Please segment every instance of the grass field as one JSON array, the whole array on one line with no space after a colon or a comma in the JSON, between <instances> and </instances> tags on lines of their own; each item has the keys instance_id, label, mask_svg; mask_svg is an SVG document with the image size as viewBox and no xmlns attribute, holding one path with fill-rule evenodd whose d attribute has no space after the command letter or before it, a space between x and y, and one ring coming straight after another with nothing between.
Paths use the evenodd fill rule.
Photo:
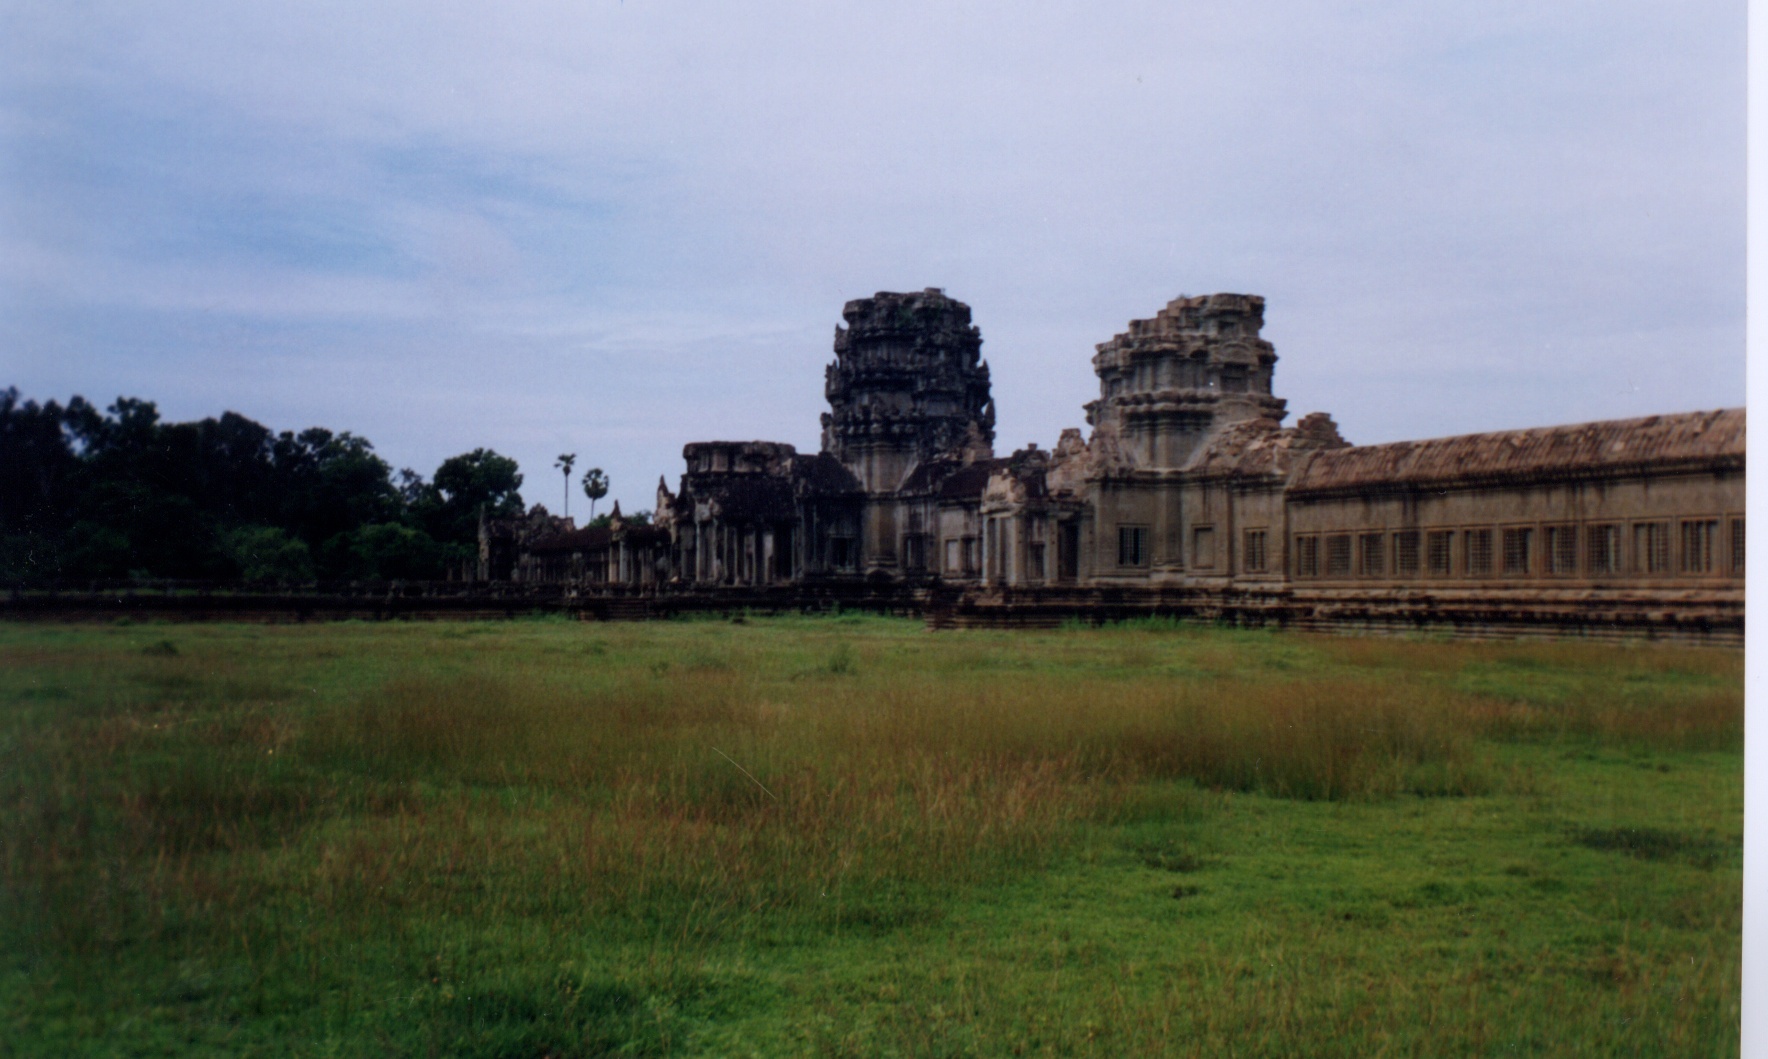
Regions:
<instances>
[{"instance_id":1,"label":"grass field","mask_svg":"<svg viewBox=\"0 0 1768 1059\"><path fill-rule=\"evenodd\" d=\"M1315 637L1158 624L1039 632L930 634L911 621L842 617L646 623L0 626L0 1055L1294 1055L1727 1055L1738 1051L1743 717L1741 653L1646 646L1506 645Z\"/></svg>"}]
</instances>

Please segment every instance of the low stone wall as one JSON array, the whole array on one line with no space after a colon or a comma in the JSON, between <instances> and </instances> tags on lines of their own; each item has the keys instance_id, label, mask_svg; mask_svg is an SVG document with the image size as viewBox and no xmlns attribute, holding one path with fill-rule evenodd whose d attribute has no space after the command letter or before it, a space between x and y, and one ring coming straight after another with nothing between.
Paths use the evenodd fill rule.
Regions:
<instances>
[{"instance_id":1,"label":"low stone wall","mask_svg":"<svg viewBox=\"0 0 1768 1059\"><path fill-rule=\"evenodd\" d=\"M555 584L432 582L401 582L266 588L165 582L153 584L76 585L45 589L15 589L0 597L0 619L58 621L148 620L294 622L338 620L471 620L556 615L588 620L647 620L697 613L776 613L853 610L916 616L924 614L926 590L904 586L843 582L810 585L631 592L584 589Z\"/></svg>"},{"instance_id":2,"label":"low stone wall","mask_svg":"<svg viewBox=\"0 0 1768 1059\"><path fill-rule=\"evenodd\" d=\"M1055 588L1033 589L977 588L933 592L926 617L930 628L1003 627L1054 627L1070 621L1097 622L1163 617L1320 631L1384 633L1431 633L1474 638L1554 637L1614 640L1649 640L1742 646L1744 625L1744 596L1741 589L1642 592L1631 590L1542 591L1297 589L1276 586L1255 588Z\"/></svg>"},{"instance_id":3,"label":"low stone wall","mask_svg":"<svg viewBox=\"0 0 1768 1059\"><path fill-rule=\"evenodd\" d=\"M290 622L357 619L364 620L457 618L461 619L504 618L563 610L561 593L469 591L459 583L396 583L387 585L328 586L321 588L216 588L189 585L62 588L47 590L15 590L0 598L0 617L17 620L85 621L125 618L147 620Z\"/></svg>"},{"instance_id":4,"label":"low stone wall","mask_svg":"<svg viewBox=\"0 0 1768 1059\"><path fill-rule=\"evenodd\" d=\"M337 620L503 619L548 614L587 620L651 620L698 613L791 613L851 610L925 617L929 628L1041 627L1159 617L1308 630L1381 633L1436 633L1479 638L1533 636L1742 645L1745 597L1741 589L1658 591L1619 590L1545 591L1458 589L1445 590L1254 587L1176 587L998 588L831 581L800 585L631 592L595 591L552 584L425 582L315 586L258 590L184 584L89 586L13 591L0 597L0 619L62 621L146 620L295 622Z\"/></svg>"}]
</instances>

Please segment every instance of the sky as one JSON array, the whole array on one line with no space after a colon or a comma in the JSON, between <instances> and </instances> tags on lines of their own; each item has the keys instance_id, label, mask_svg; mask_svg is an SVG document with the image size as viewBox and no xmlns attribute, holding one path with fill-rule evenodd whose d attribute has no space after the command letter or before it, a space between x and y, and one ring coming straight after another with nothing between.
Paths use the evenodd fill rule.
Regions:
<instances>
[{"instance_id":1,"label":"sky","mask_svg":"<svg viewBox=\"0 0 1768 1059\"><path fill-rule=\"evenodd\" d=\"M606 470L626 510L651 507L659 474L676 481L687 441L760 438L816 449L824 367L845 300L937 286L971 305L993 373L1001 453L1084 424L1094 346L1185 293L1261 293L1290 414L1328 410L1357 444L1744 404L1745 3L1613 0L1461 4L1284 0L1255 4L696 3L643 0L230 3L0 0L0 382L37 399L148 397L172 420L236 411L280 430L319 425L367 436L390 462L428 475L445 458L483 445L520 460L527 500L561 506L560 452Z\"/></svg>"}]
</instances>

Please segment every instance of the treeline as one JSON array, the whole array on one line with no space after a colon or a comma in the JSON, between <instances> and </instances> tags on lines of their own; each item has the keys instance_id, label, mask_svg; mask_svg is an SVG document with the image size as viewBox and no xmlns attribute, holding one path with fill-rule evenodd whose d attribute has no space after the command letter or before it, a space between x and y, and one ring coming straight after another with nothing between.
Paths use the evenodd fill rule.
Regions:
<instances>
[{"instance_id":1,"label":"treeline","mask_svg":"<svg viewBox=\"0 0 1768 1059\"><path fill-rule=\"evenodd\" d=\"M443 578L476 559L478 515L509 516L523 512L518 463L485 448L444 460L429 480L408 469L395 472L364 437L317 428L280 434L235 412L184 424L162 422L154 402L124 397L102 412L82 398L37 404L10 388L0 392L0 582L19 584L115 578L268 581Z\"/></svg>"}]
</instances>

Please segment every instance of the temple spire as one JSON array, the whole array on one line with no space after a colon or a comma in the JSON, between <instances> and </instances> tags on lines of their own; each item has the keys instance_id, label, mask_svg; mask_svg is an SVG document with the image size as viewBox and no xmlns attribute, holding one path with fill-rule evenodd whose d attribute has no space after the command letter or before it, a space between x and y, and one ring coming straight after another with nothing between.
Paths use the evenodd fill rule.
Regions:
<instances>
[{"instance_id":1,"label":"temple spire","mask_svg":"<svg viewBox=\"0 0 1768 1059\"><path fill-rule=\"evenodd\" d=\"M962 456L980 438L985 447L992 446L995 420L987 366L980 358L981 335L971 321L971 308L935 287L914 293L879 292L872 297L848 302L842 311L848 327L837 329L834 343L835 361L826 368L826 394L831 410L822 416L822 448L852 470L869 493L893 491L912 467L930 458Z\"/></svg>"}]
</instances>

